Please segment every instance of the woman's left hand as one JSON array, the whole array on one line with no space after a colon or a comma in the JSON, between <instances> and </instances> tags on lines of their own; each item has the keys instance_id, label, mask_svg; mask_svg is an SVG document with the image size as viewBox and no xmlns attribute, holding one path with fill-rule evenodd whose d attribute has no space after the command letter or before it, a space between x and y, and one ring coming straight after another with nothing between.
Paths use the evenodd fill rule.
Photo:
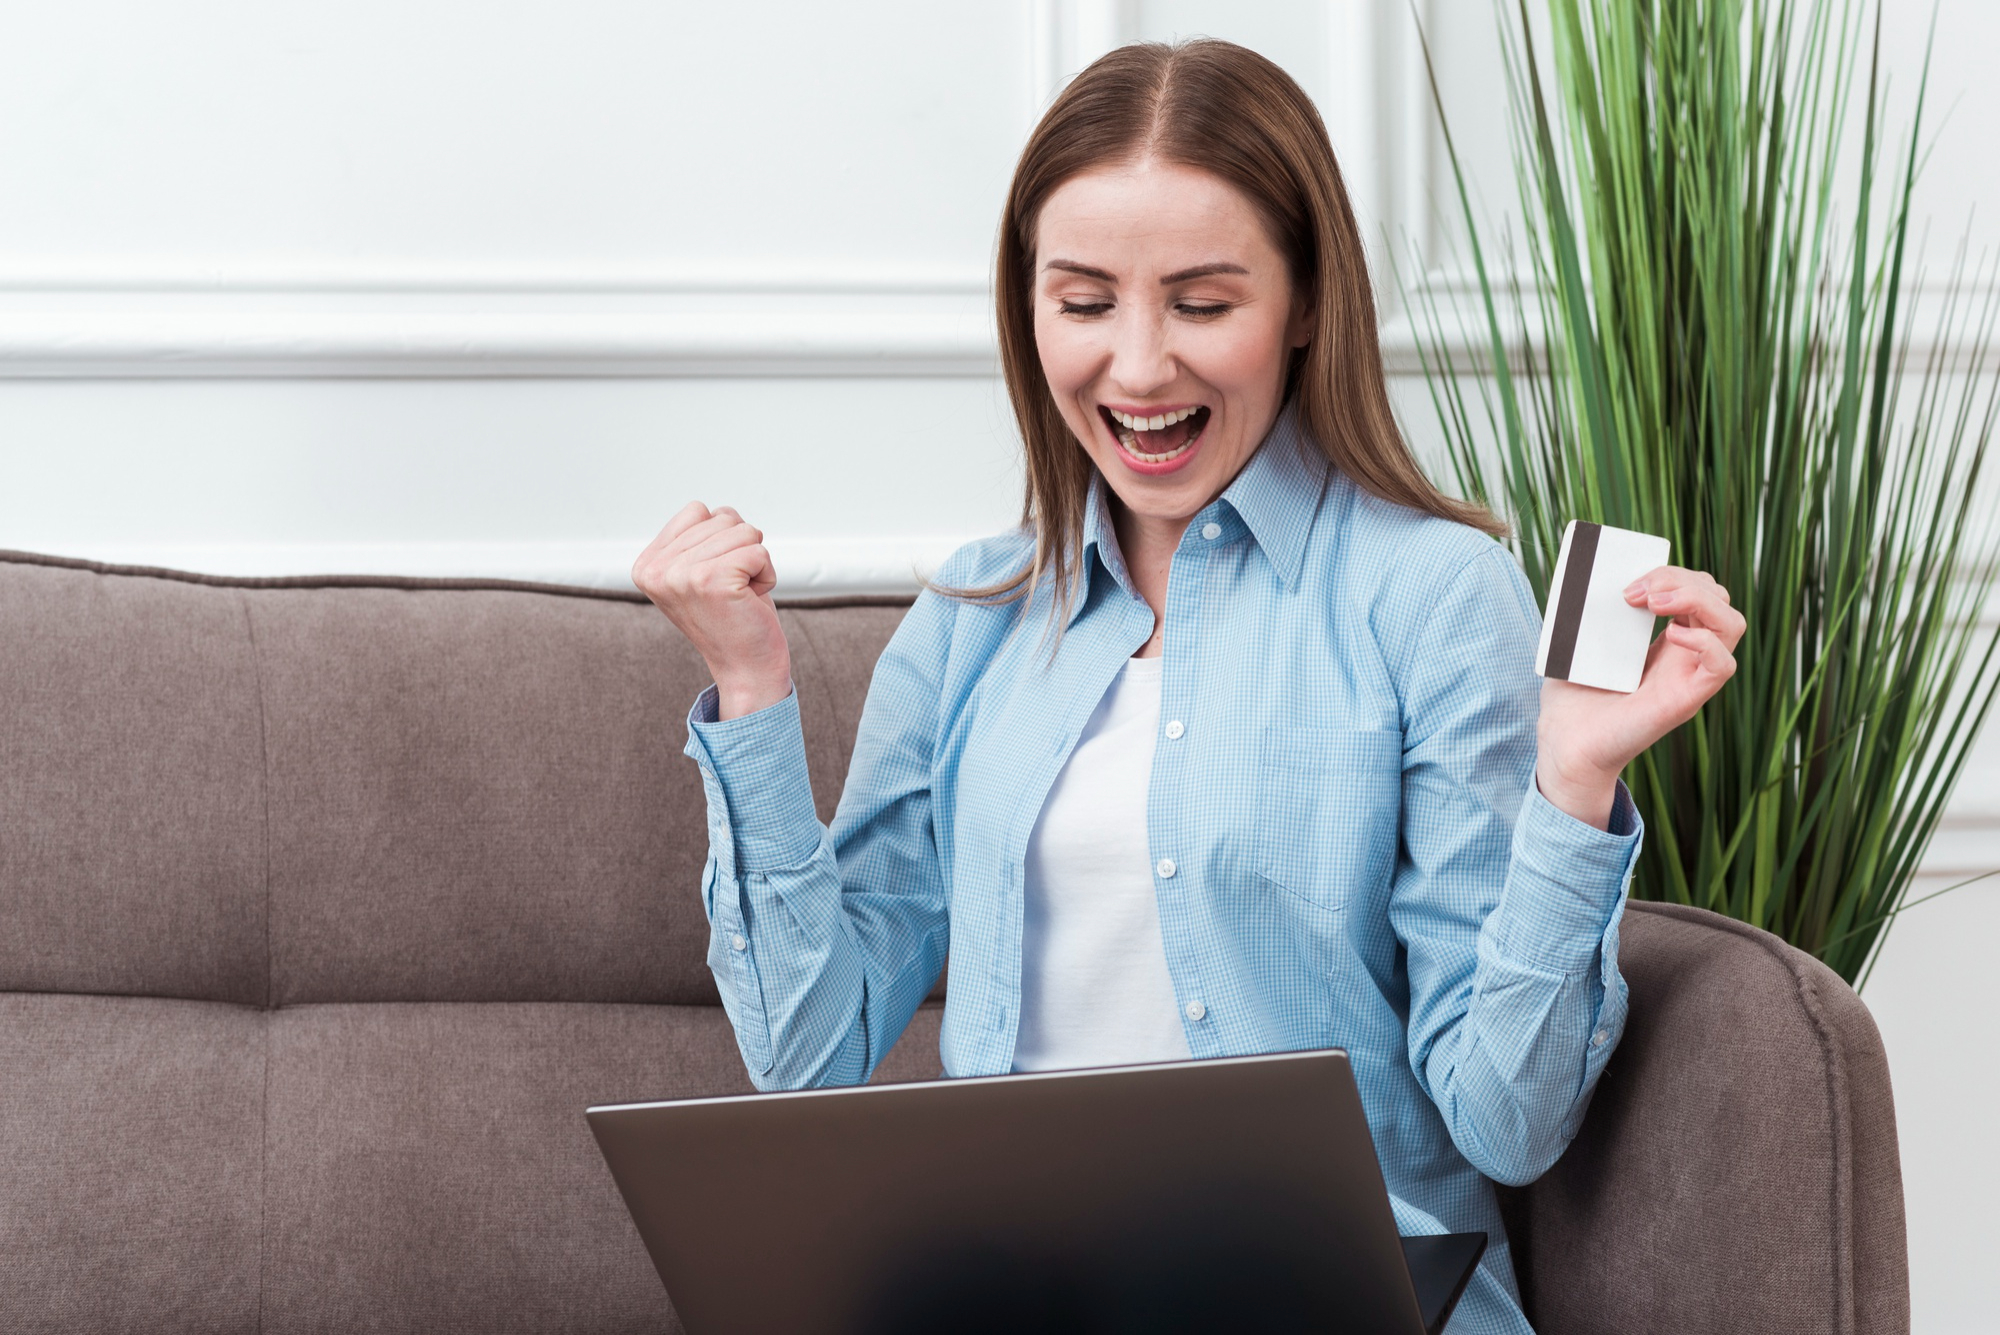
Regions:
<instances>
[{"instance_id":1,"label":"woman's left hand","mask_svg":"<svg viewBox=\"0 0 2000 1335\"><path fill-rule=\"evenodd\" d=\"M1666 565L1650 572L1625 590L1628 604L1673 618L1649 648L1640 686L1630 695L1544 678L1538 732L1537 782L1545 798L1571 815L1601 829L1607 829L1617 781L1625 766L1667 733L1690 719L1732 676L1737 665L1732 652L1745 631L1745 618L1731 606L1729 592L1706 573Z\"/></svg>"}]
</instances>

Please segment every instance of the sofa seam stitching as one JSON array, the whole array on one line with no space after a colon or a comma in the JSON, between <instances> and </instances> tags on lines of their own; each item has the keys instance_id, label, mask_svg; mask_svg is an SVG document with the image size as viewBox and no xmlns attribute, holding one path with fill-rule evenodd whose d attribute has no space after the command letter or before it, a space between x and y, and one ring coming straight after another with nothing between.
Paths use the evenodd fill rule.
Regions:
<instances>
[{"instance_id":1,"label":"sofa seam stitching","mask_svg":"<svg viewBox=\"0 0 2000 1335\"><path fill-rule=\"evenodd\" d=\"M250 589L315 589L326 588L379 589L409 591L472 591L515 592L646 605L648 598L641 592L546 581L480 577L433 577L328 573L324 574L277 576L227 576L162 567L102 562L12 549L0 549L0 564L18 564L79 571L110 577L155 579L221 588ZM814 610L880 606L911 606L915 593L883 592L827 595L802 594L776 597L778 607Z\"/></svg>"},{"instance_id":2,"label":"sofa seam stitching","mask_svg":"<svg viewBox=\"0 0 2000 1335\"><path fill-rule=\"evenodd\" d=\"M1841 1308L1840 1331L1854 1332L1857 1321L1854 1263L1854 1225L1852 1191L1853 1159L1851 1109L1844 1053L1834 1040L1821 1009L1818 981L1794 970L1803 1005L1813 1025L1825 1064L1828 1106L1833 1122L1833 1151L1829 1186L1834 1216L1833 1262L1835 1269L1835 1297Z\"/></svg>"},{"instance_id":3,"label":"sofa seam stitching","mask_svg":"<svg viewBox=\"0 0 2000 1335\"><path fill-rule=\"evenodd\" d=\"M248 590L237 590L243 613L257 694L261 764L265 953L266 989L261 1017L264 1043L263 1082L260 1132L258 1298L256 1329L261 1335L265 1328L265 1307L268 1261L268 1176L272 1003L274 993L272 943L270 788L271 784L266 700L261 664Z\"/></svg>"}]
</instances>

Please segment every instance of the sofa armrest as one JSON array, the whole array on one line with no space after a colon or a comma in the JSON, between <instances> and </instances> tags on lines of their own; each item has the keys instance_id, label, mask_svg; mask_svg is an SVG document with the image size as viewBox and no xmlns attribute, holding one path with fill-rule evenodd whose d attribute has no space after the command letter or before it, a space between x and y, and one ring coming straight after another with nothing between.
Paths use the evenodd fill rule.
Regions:
<instances>
[{"instance_id":1,"label":"sofa armrest","mask_svg":"<svg viewBox=\"0 0 2000 1335\"><path fill-rule=\"evenodd\" d=\"M1887 1059L1876 1025L1858 996L1829 968L1770 934L1704 910L1633 902L1623 928L1621 965L1631 990L1631 1020L1576 1140L1550 1172L1528 1187L1501 1194L1529 1318L1544 1335L1606 1330L1696 1332L1908 1332L1910 1308L1900 1163Z\"/></svg>"}]
</instances>

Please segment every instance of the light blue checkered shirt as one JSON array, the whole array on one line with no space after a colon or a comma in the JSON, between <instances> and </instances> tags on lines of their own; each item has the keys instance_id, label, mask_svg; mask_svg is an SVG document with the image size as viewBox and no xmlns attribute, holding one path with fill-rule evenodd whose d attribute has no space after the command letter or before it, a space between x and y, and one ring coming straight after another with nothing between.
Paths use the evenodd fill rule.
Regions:
<instances>
[{"instance_id":1,"label":"light blue checkered shirt","mask_svg":"<svg viewBox=\"0 0 2000 1335\"><path fill-rule=\"evenodd\" d=\"M1484 1230L1493 1243L1451 1323L1452 1331L1525 1331L1491 1179L1521 1184L1546 1171L1573 1135L1626 1019L1627 989L1617 969L1618 926L1641 827L1622 784L1608 834L1563 815L1535 790L1538 613L1520 570L1503 547L1476 531L1376 499L1319 461L1288 410L1231 486L1189 523L1169 576L1159 734L1146 812L1165 953L1190 1050L1197 1058L1338 1046L1348 1050L1403 1233ZM1083 559L1088 585L1051 660L1044 587L1026 613L922 594L878 661L837 815L829 830L816 820L795 697L745 717L717 723L713 687L693 707L687 751L702 769L712 842L702 890L712 929L709 959L753 1081L764 1090L862 1082L896 1041L951 956L941 1058L951 1076L1008 1072L1020 1018L1024 861L1030 833L1052 784L1116 672L1150 635L1154 619L1122 564L1100 480L1091 491ZM1012 575L1030 555L1031 537L1019 531L966 546L937 575L941 583L969 587Z\"/></svg>"}]
</instances>

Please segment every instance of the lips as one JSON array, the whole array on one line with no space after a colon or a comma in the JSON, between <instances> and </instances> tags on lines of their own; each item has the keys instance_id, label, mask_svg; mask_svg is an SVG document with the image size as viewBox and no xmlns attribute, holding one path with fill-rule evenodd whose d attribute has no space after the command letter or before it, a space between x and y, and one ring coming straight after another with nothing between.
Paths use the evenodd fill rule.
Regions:
<instances>
[{"instance_id":1,"label":"lips","mask_svg":"<svg viewBox=\"0 0 2000 1335\"><path fill-rule=\"evenodd\" d=\"M1212 414L1204 405L1163 406L1152 412L1141 406L1114 408L1100 405L1099 411L1120 447L1121 459L1135 471L1153 475L1175 471L1192 457Z\"/></svg>"}]
</instances>

